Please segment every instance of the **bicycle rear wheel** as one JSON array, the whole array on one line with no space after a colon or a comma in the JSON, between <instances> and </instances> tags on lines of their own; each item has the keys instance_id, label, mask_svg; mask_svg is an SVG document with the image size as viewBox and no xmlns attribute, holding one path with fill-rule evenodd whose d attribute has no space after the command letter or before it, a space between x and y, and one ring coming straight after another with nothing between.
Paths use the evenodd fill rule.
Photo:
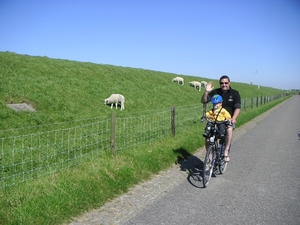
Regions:
<instances>
[{"instance_id":1,"label":"bicycle rear wheel","mask_svg":"<svg viewBox=\"0 0 300 225\"><path fill-rule=\"evenodd\" d=\"M214 146L209 145L204 161L203 170L203 187L207 187L207 186L212 175L214 166L215 158L215 151Z\"/></svg>"}]
</instances>

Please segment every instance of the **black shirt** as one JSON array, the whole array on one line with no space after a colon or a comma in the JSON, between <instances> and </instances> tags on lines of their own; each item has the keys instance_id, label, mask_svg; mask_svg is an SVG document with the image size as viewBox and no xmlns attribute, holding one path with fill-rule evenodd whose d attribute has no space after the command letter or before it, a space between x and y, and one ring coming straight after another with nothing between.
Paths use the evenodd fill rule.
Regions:
<instances>
[{"instance_id":1,"label":"black shirt","mask_svg":"<svg viewBox=\"0 0 300 225\"><path fill-rule=\"evenodd\" d=\"M223 93L221 88L216 88L218 89L215 89L208 94L208 102L210 101L213 95L218 94L222 96L223 100L222 107L226 109L230 114L232 116L233 116L234 110L238 108L241 108L241 101L239 92L231 88L227 91L228 92Z\"/></svg>"}]
</instances>

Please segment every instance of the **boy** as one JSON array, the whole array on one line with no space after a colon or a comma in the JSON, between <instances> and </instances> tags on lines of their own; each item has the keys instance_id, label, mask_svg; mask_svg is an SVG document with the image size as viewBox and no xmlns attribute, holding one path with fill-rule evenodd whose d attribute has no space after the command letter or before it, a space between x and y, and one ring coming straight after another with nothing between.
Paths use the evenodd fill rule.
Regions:
<instances>
[{"instance_id":1,"label":"boy","mask_svg":"<svg viewBox=\"0 0 300 225\"><path fill-rule=\"evenodd\" d=\"M222 96L221 96L217 94L212 97L211 101L213 105L213 109L207 112L206 111L206 116L209 120L216 121L224 121L230 119L231 117L230 113L224 108L222 108L222 100L223 102ZM219 131L220 135L221 138L225 138L225 135L226 127L225 123L220 123L222 124L218 124ZM203 135L206 139L208 137L211 129L211 126L214 125L210 122L208 122L205 128L205 131Z\"/></svg>"}]
</instances>

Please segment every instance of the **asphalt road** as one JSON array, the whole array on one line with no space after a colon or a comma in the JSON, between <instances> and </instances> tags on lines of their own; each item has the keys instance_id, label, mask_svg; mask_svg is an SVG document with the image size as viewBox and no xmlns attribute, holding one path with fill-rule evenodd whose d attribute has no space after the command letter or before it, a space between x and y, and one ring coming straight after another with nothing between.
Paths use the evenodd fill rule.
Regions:
<instances>
[{"instance_id":1,"label":"asphalt road","mask_svg":"<svg viewBox=\"0 0 300 225\"><path fill-rule=\"evenodd\" d=\"M230 156L231 160L225 173L212 178L207 188L203 188L196 180L191 183L187 179L177 185L161 197L145 207L124 223L119 220L118 224L133 225L137 224L141 225L186 224L190 225L209 224L270 224L274 225L278 224L300 224L300 141L298 135L300 131L300 96L296 95L283 103L270 114L249 129L234 142Z\"/></svg>"}]
</instances>

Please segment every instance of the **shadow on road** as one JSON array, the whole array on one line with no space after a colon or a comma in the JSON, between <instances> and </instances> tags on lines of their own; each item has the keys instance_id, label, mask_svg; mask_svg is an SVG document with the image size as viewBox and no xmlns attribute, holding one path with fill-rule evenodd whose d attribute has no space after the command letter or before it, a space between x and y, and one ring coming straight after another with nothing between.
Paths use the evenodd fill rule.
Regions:
<instances>
[{"instance_id":1,"label":"shadow on road","mask_svg":"<svg viewBox=\"0 0 300 225\"><path fill-rule=\"evenodd\" d=\"M177 149L172 151L177 155L176 165L177 164L181 165L180 166L181 171L189 171L187 179L189 183L195 187L200 188L204 187L203 186L202 182L203 172L202 167L203 169L203 161L198 158L187 151L183 148L182 148Z\"/></svg>"}]
</instances>

